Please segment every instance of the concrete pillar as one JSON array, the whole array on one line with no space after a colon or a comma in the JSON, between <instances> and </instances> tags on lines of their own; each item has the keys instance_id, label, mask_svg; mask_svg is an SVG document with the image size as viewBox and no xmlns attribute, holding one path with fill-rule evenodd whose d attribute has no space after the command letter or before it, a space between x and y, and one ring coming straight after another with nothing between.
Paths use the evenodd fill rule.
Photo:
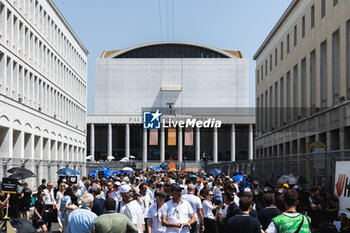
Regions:
<instances>
[{"instance_id":1,"label":"concrete pillar","mask_svg":"<svg viewBox=\"0 0 350 233\"><path fill-rule=\"evenodd\" d=\"M181 163L183 159L183 142L182 127L178 127L178 162Z\"/></svg>"},{"instance_id":2,"label":"concrete pillar","mask_svg":"<svg viewBox=\"0 0 350 233\"><path fill-rule=\"evenodd\" d=\"M215 126L213 129L213 163L217 163L218 161L218 134L217 129Z\"/></svg>"},{"instance_id":3,"label":"concrete pillar","mask_svg":"<svg viewBox=\"0 0 350 233\"><path fill-rule=\"evenodd\" d=\"M124 125L126 126L125 131L125 157L128 157L129 159L130 153L130 125L128 124Z\"/></svg>"},{"instance_id":4,"label":"concrete pillar","mask_svg":"<svg viewBox=\"0 0 350 233\"><path fill-rule=\"evenodd\" d=\"M143 128L143 146L142 159L143 163L147 163L147 129L145 128Z\"/></svg>"},{"instance_id":5,"label":"concrete pillar","mask_svg":"<svg viewBox=\"0 0 350 233\"><path fill-rule=\"evenodd\" d=\"M200 129L201 128L197 127L196 128L195 135L196 133L195 138L196 142L195 143L195 154L196 162L199 162L200 160Z\"/></svg>"},{"instance_id":6,"label":"concrete pillar","mask_svg":"<svg viewBox=\"0 0 350 233\"><path fill-rule=\"evenodd\" d=\"M160 140L161 138L160 143L160 161L163 162L165 161L165 131L163 127L161 127Z\"/></svg>"},{"instance_id":7,"label":"concrete pillar","mask_svg":"<svg viewBox=\"0 0 350 233\"><path fill-rule=\"evenodd\" d=\"M253 147L253 125L251 124L249 124L249 160L253 160L253 150L254 152Z\"/></svg>"},{"instance_id":8,"label":"concrete pillar","mask_svg":"<svg viewBox=\"0 0 350 233\"><path fill-rule=\"evenodd\" d=\"M231 161L235 161L235 152L236 154L235 149L235 126L233 123L231 126Z\"/></svg>"},{"instance_id":9,"label":"concrete pillar","mask_svg":"<svg viewBox=\"0 0 350 233\"><path fill-rule=\"evenodd\" d=\"M108 156L112 156L112 124L108 124Z\"/></svg>"},{"instance_id":10,"label":"concrete pillar","mask_svg":"<svg viewBox=\"0 0 350 233\"><path fill-rule=\"evenodd\" d=\"M8 157L11 158L13 157L13 129L11 126L8 130Z\"/></svg>"},{"instance_id":11,"label":"concrete pillar","mask_svg":"<svg viewBox=\"0 0 350 233\"><path fill-rule=\"evenodd\" d=\"M95 158L95 137L94 124L92 123L91 122L90 138L90 155L94 156L93 157L94 160ZM63 144L62 142L62 146L63 148Z\"/></svg>"}]
</instances>

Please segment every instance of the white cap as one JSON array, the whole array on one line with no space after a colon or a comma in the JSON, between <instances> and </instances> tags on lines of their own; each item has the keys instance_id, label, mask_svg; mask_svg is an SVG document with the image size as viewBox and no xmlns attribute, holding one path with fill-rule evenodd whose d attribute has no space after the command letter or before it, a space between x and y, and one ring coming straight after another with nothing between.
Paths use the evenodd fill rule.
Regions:
<instances>
[{"instance_id":1,"label":"white cap","mask_svg":"<svg viewBox=\"0 0 350 233\"><path fill-rule=\"evenodd\" d=\"M135 180L141 180L140 177L136 177Z\"/></svg>"},{"instance_id":2,"label":"white cap","mask_svg":"<svg viewBox=\"0 0 350 233\"><path fill-rule=\"evenodd\" d=\"M67 180L65 179L63 179L62 182L67 183Z\"/></svg>"},{"instance_id":3,"label":"white cap","mask_svg":"<svg viewBox=\"0 0 350 233\"><path fill-rule=\"evenodd\" d=\"M120 188L119 192L122 193L128 193L131 189L132 188L128 185L122 185Z\"/></svg>"},{"instance_id":4,"label":"white cap","mask_svg":"<svg viewBox=\"0 0 350 233\"><path fill-rule=\"evenodd\" d=\"M244 189L244 192L251 192L251 189L247 187L247 188Z\"/></svg>"},{"instance_id":5,"label":"white cap","mask_svg":"<svg viewBox=\"0 0 350 233\"><path fill-rule=\"evenodd\" d=\"M121 186L121 184L118 180L117 182L116 180L115 185L120 186Z\"/></svg>"},{"instance_id":6,"label":"white cap","mask_svg":"<svg viewBox=\"0 0 350 233\"><path fill-rule=\"evenodd\" d=\"M124 180L125 182L129 182L129 178L127 177L125 177Z\"/></svg>"}]
</instances>

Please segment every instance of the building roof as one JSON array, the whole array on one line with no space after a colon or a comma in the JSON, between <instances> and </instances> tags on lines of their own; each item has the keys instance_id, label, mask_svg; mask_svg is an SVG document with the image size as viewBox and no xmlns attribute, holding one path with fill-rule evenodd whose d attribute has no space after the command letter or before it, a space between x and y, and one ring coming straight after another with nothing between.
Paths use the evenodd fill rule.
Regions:
<instances>
[{"instance_id":1,"label":"building roof","mask_svg":"<svg viewBox=\"0 0 350 233\"><path fill-rule=\"evenodd\" d=\"M61 19L68 30L76 40L77 42L85 53L87 56L89 52L80 40L65 18L64 17L59 10L52 0L47 0L48 4L49 3L60 19Z\"/></svg>"},{"instance_id":2,"label":"building roof","mask_svg":"<svg viewBox=\"0 0 350 233\"><path fill-rule=\"evenodd\" d=\"M101 55L101 58L116 58L128 52L142 48L143 48L160 45L182 45L196 47L212 51L221 55L228 58L243 58L242 53L239 51L224 50L218 49L214 47L200 44L196 43L185 42L171 41L167 41L165 42L157 42L147 43L127 48L128 49L119 50L103 51Z\"/></svg>"},{"instance_id":3,"label":"building roof","mask_svg":"<svg viewBox=\"0 0 350 233\"><path fill-rule=\"evenodd\" d=\"M278 21L272 30L254 55L253 59L256 60L257 58L274 36L283 24L287 19L288 17L298 4L301 1L299 0L293 0L289 6Z\"/></svg>"}]
</instances>

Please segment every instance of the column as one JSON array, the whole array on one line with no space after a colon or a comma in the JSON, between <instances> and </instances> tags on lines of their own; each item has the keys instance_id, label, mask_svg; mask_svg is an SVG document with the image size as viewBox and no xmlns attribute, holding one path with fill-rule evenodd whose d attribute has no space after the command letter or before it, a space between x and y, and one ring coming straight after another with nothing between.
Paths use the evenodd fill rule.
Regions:
<instances>
[{"instance_id":1,"label":"column","mask_svg":"<svg viewBox=\"0 0 350 233\"><path fill-rule=\"evenodd\" d=\"M182 127L178 127L178 162L181 163L183 159L182 156L183 158L183 140L182 131Z\"/></svg>"},{"instance_id":2,"label":"column","mask_svg":"<svg viewBox=\"0 0 350 233\"><path fill-rule=\"evenodd\" d=\"M165 132L163 127L161 127L161 131L160 136L161 140L160 143L160 161L163 162L165 161Z\"/></svg>"},{"instance_id":3,"label":"column","mask_svg":"<svg viewBox=\"0 0 350 233\"><path fill-rule=\"evenodd\" d=\"M218 161L218 134L217 129L215 126L213 129L213 163L217 163Z\"/></svg>"},{"instance_id":4,"label":"column","mask_svg":"<svg viewBox=\"0 0 350 233\"><path fill-rule=\"evenodd\" d=\"M94 160L95 158L95 138L94 125L95 124L91 123L90 139L90 155L94 156L93 157ZM63 147L63 142L62 145Z\"/></svg>"},{"instance_id":5,"label":"column","mask_svg":"<svg viewBox=\"0 0 350 233\"><path fill-rule=\"evenodd\" d=\"M11 126L8 130L8 155L6 155L10 158L14 157L13 156L13 129Z\"/></svg>"},{"instance_id":6,"label":"column","mask_svg":"<svg viewBox=\"0 0 350 233\"><path fill-rule=\"evenodd\" d=\"M235 161L235 126L233 123L231 126L231 161Z\"/></svg>"},{"instance_id":7,"label":"column","mask_svg":"<svg viewBox=\"0 0 350 233\"><path fill-rule=\"evenodd\" d=\"M200 128L198 127L196 127L195 136L195 154L196 162L199 162L200 160Z\"/></svg>"},{"instance_id":8,"label":"column","mask_svg":"<svg viewBox=\"0 0 350 233\"><path fill-rule=\"evenodd\" d=\"M112 124L108 124L108 155L109 157L112 156Z\"/></svg>"},{"instance_id":9,"label":"column","mask_svg":"<svg viewBox=\"0 0 350 233\"><path fill-rule=\"evenodd\" d=\"M251 124L249 124L249 160L253 160L253 125Z\"/></svg>"},{"instance_id":10,"label":"column","mask_svg":"<svg viewBox=\"0 0 350 233\"><path fill-rule=\"evenodd\" d=\"M147 163L147 129L145 128L143 128L143 146L142 159L143 163Z\"/></svg>"},{"instance_id":11,"label":"column","mask_svg":"<svg viewBox=\"0 0 350 233\"><path fill-rule=\"evenodd\" d=\"M125 157L128 157L129 159L130 153L130 128L129 124L124 125L126 126L125 131Z\"/></svg>"}]
</instances>

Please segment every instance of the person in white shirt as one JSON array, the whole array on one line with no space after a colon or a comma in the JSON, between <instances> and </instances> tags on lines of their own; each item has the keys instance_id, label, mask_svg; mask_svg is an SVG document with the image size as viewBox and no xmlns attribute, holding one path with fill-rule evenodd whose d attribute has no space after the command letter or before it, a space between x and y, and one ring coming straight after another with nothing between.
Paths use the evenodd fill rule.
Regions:
<instances>
[{"instance_id":1,"label":"person in white shirt","mask_svg":"<svg viewBox=\"0 0 350 233\"><path fill-rule=\"evenodd\" d=\"M172 195L173 199L168 201L163 208L162 213L162 225L167 227L166 230L167 233L189 233L191 225L196 222L194 215L193 210L190 204L186 200L182 200L182 188L176 183L172 185Z\"/></svg>"},{"instance_id":2,"label":"person in white shirt","mask_svg":"<svg viewBox=\"0 0 350 233\"><path fill-rule=\"evenodd\" d=\"M152 206L153 202L147 194L147 190L148 188L146 184L145 183L141 183L139 186L140 194L141 204L143 208L143 212L145 220L145 222L147 222L147 218L146 220L148 214L149 208ZM147 228L147 225L146 226Z\"/></svg>"},{"instance_id":3,"label":"person in white shirt","mask_svg":"<svg viewBox=\"0 0 350 233\"><path fill-rule=\"evenodd\" d=\"M214 179L211 175L208 180L208 187L211 191L213 188L213 183Z\"/></svg>"},{"instance_id":4,"label":"person in white shirt","mask_svg":"<svg viewBox=\"0 0 350 233\"><path fill-rule=\"evenodd\" d=\"M201 178L198 178L196 184L195 183L195 188L196 188L198 193L200 193L201 189L203 188L203 184Z\"/></svg>"},{"instance_id":5,"label":"person in white shirt","mask_svg":"<svg viewBox=\"0 0 350 233\"><path fill-rule=\"evenodd\" d=\"M130 186L131 185L122 185L120 189L121 197L122 195L122 200L125 204L124 208L120 211L121 214L125 214L133 223L137 228L139 233L143 233L144 229L145 229L144 220L142 209L139 203L135 200L133 200L133 192Z\"/></svg>"},{"instance_id":6,"label":"person in white shirt","mask_svg":"<svg viewBox=\"0 0 350 233\"><path fill-rule=\"evenodd\" d=\"M53 220L53 212L55 208L56 210L56 201L54 197L53 183L49 182L51 183L48 183L47 187L44 191L45 195L43 199L43 200L45 204L45 209L44 214L48 216L46 216L47 222L47 227L48 231L50 231L52 222Z\"/></svg>"},{"instance_id":7,"label":"person in white shirt","mask_svg":"<svg viewBox=\"0 0 350 233\"><path fill-rule=\"evenodd\" d=\"M214 214L213 215L213 210L216 210L222 207L224 205L216 205L218 206L212 204L213 194L213 192L209 190L205 190L204 195L205 199L202 204L203 208L204 222L204 233L216 233L217 231L217 227Z\"/></svg>"},{"instance_id":8,"label":"person in white shirt","mask_svg":"<svg viewBox=\"0 0 350 233\"><path fill-rule=\"evenodd\" d=\"M188 201L190 204L193 210L196 220L195 225L194 223L191 227L190 233L191 232L196 233L194 232L199 232L199 228L202 233L204 230L204 221L202 207L201 199L197 196L195 196L195 191L196 187L193 185L191 184L187 186L188 194L182 196L182 199Z\"/></svg>"},{"instance_id":9,"label":"person in white shirt","mask_svg":"<svg viewBox=\"0 0 350 233\"><path fill-rule=\"evenodd\" d=\"M161 220L161 215L164 204L167 197L166 193L162 191L156 191L155 193L156 201L152 206L149 211L147 217L147 219L148 233L165 233L166 231L166 227L162 225Z\"/></svg>"}]
</instances>

